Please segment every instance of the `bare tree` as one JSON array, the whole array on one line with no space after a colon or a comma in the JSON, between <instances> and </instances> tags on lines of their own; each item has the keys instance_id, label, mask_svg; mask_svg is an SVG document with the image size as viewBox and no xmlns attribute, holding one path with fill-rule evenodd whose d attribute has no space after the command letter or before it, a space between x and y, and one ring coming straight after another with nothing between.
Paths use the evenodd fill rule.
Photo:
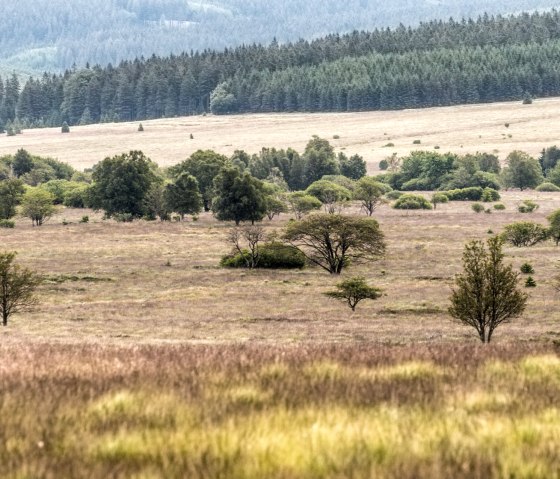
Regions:
<instances>
[{"instance_id":1,"label":"bare tree","mask_svg":"<svg viewBox=\"0 0 560 479\"><path fill-rule=\"evenodd\" d=\"M259 244L266 239L265 229L261 226L255 225L249 226L235 227L230 230L227 237L228 242L232 244L234 251L242 257L248 268L252 269L257 266L259 259Z\"/></svg>"},{"instance_id":2,"label":"bare tree","mask_svg":"<svg viewBox=\"0 0 560 479\"><path fill-rule=\"evenodd\" d=\"M36 288L41 282L40 277L33 272L14 263L16 252L10 252L8 253L0 253L0 312L2 316L2 322L3 326L7 326L9 317L14 314L28 310L38 302L34 294Z\"/></svg>"},{"instance_id":3,"label":"bare tree","mask_svg":"<svg viewBox=\"0 0 560 479\"><path fill-rule=\"evenodd\" d=\"M451 316L464 324L475 328L482 343L489 343L497 326L521 315L525 309L528 295L518 290L518 273L513 271L512 266L503 264L502 241L498 236L487 240L488 251L481 241L472 241L466 245L463 255L464 272L456 277L456 286L451 295L451 305L449 309Z\"/></svg>"}]
</instances>

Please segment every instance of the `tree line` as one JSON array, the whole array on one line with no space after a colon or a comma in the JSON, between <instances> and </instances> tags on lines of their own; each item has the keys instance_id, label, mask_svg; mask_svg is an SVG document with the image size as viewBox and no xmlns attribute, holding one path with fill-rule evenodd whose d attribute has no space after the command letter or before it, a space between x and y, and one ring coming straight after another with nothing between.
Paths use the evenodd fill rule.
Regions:
<instances>
[{"instance_id":1,"label":"tree line","mask_svg":"<svg viewBox=\"0 0 560 479\"><path fill-rule=\"evenodd\" d=\"M560 53L560 13L553 11L507 17L485 15L474 21L429 22L414 28L403 27L329 36L315 40L284 44L248 45L218 51L208 51L120 62L118 66L75 68L59 75L46 73L39 78L31 78L22 85L16 75L0 80L0 129L15 123L24 127L72 125L111 121L126 121L197 114L211 111L217 114L242 112L340 111L382 110L520 99L523 95L548 96L560 94L560 65L556 60Z\"/></svg>"}]
</instances>

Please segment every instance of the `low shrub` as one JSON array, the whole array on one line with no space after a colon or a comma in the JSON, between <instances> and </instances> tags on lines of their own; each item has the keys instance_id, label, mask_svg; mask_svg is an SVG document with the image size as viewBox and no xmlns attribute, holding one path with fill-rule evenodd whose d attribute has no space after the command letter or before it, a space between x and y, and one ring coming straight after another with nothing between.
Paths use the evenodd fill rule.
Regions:
<instances>
[{"instance_id":1,"label":"low shrub","mask_svg":"<svg viewBox=\"0 0 560 479\"><path fill-rule=\"evenodd\" d=\"M131 222L134 220L134 216L132 214L128 213L119 213L112 216L115 221L120 222Z\"/></svg>"},{"instance_id":2,"label":"low shrub","mask_svg":"<svg viewBox=\"0 0 560 479\"><path fill-rule=\"evenodd\" d=\"M539 208L538 204L530 200L524 200L518 207L518 211L521 213L531 213L535 211Z\"/></svg>"},{"instance_id":3,"label":"low shrub","mask_svg":"<svg viewBox=\"0 0 560 479\"><path fill-rule=\"evenodd\" d=\"M390 191L385 195L386 197L387 198L391 200L397 200L405 193L398 191L394 190L396 191Z\"/></svg>"},{"instance_id":4,"label":"low shrub","mask_svg":"<svg viewBox=\"0 0 560 479\"><path fill-rule=\"evenodd\" d=\"M420 195L412 194L404 194L399 197L393 206L393 208L397 209L410 210L418 210L420 209L431 210L432 206L430 202L424 197Z\"/></svg>"},{"instance_id":5,"label":"low shrub","mask_svg":"<svg viewBox=\"0 0 560 479\"><path fill-rule=\"evenodd\" d=\"M499 201L501 198L499 193L497 190L490 188L486 187L483 191L481 200L484 202L490 202Z\"/></svg>"},{"instance_id":6,"label":"low shrub","mask_svg":"<svg viewBox=\"0 0 560 479\"><path fill-rule=\"evenodd\" d=\"M5 219L0 219L0 228L14 228L15 226L15 222L11 220Z\"/></svg>"},{"instance_id":7,"label":"low shrub","mask_svg":"<svg viewBox=\"0 0 560 479\"><path fill-rule=\"evenodd\" d=\"M506 208L504 204L498 203L493 206L495 210L505 210Z\"/></svg>"},{"instance_id":8,"label":"low shrub","mask_svg":"<svg viewBox=\"0 0 560 479\"><path fill-rule=\"evenodd\" d=\"M413 141L414 146L415 145L417 145L421 144L421 140L417 139Z\"/></svg>"},{"instance_id":9,"label":"low shrub","mask_svg":"<svg viewBox=\"0 0 560 479\"><path fill-rule=\"evenodd\" d=\"M384 147L393 147L395 146L394 143L390 142L386 144L385 143Z\"/></svg>"},{"instance_id":10,"label":"low shrub","mask_svg":"<svg viewBox=\"0 0 560 479\"><path fill-rule=\"evenodd\" d=\"M442 192L448 197L450 201L481 201L483 196L484 190L482 187L467 187L469 188L456 189Z\"/></svg>"},{"instance_id":11,"label":"low shrub","mask_svg":"<svg viewBox=\"0 0 560 479\"><path fill-rule=\"evenodd\" d=\"M526 280L525 285L525 287L529 288L533 287L536 287L537 285L536 281L531 277L533 276L529 276Z\"/></svg>"},{"instance_id":12,"label":"low shrub","mask_svg":"<svg viewBox=\"0 0 560 479\"><path fill-rule=\"evenodd\" d=\"M80 218L80 223L88 223L89 221L89 216L85 215L86 216L82 216L81 220Z\"/></svg>"},{"instance_id":13,"label":"low shrub","mask_svg":"<svg viewBox=\"0 0 560 479\"><path fill-rule=\"evenodd\" d=\"M259 258L256 267L267 269L300 269L304 267L306 263L306 259L302 252L295 247L278 242L266 243L258 247ZM227 255L222 258L220 265L224 267L235 268L244 268L247 266L243 255L249 255L248 251L243 254L239 253L231 255Z\"/></svg>"},{"instance_id":14,"label":"low shrub","mask_svg":"<svg viewBox=\"0 0 560 479\"><path fill-rule=\"evenodd\" d=\"M485 210L484 206L480 203L473 203L471 207L474 212L476 213L480 213L484 211Z\"/></svg>"},{"instance_id":15,"label":"low shrub","mask_svg":"<svg viewBox=\"0 0 560 479\"><path fill-rule=\"evenodd\" d=\"M533 266L529 263L525 263L521 265L520 270L523 274L534 274L534 270Z\"/></svg>"},{"instance_id":16,"label":"low shrub","mask_svg":"<svg viewBox=\"0 0 560 479\"><path fill-rule=\"evenodd\" d=\"M541 192L560 192L560 188L554 184L550 182L545 182L538 185L535 189L536 191Z\"/></svg>"},{"instance_id":17,"label":"low shrub","mask_svg":"<svg viewBox=\"0 0 560 479\"><path fill-rule=\"evenodd\" d=\"M384 159L379 162L379 168L381 171L385 171L388 169L389 165L388 161L385 159Z\"/></svg>"},{"instance_id":18,"label":"low shrub","mask_svg":"<svg viewBox=\"0 0 560 479\"><path fill-rule=\"evenodd\" d=\"M503 240L517 247L524 247L533 246L540 242L547 240L549 236L549 230L542 225L531 222L517 222L505 226L504 231L501 236Z\"/></svg>"}]
</instances>

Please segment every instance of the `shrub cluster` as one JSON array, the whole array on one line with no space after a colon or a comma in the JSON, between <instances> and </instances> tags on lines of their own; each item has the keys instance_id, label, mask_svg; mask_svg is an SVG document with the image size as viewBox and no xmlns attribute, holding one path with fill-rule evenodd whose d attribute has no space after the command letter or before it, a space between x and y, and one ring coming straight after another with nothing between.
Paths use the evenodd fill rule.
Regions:
<instances>
[{"instance_id":1,"label":"shrub cluster","mask_svg":"<svg viewBox=\"0 0 560 479\"><path fill-rule=\"evenodd\" d=\"M258 261L256 265L257 268L272 269L300 269L304 267L306 263L306 259L302 252L295 247L278 242L271 242L258 246ZM243 254L239 253L232 255L227 255L222 258L220 265L224 267L235 268L244 268L248 266L243 255L249 255L249 251L244 251Z\"/></svg>"}]
</instances>

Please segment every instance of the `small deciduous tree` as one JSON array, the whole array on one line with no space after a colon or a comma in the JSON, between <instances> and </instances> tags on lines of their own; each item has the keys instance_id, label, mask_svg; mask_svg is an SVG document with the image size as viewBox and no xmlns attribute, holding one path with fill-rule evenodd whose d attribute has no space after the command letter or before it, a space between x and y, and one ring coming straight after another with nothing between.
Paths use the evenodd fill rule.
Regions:
<instances>
[{"instance_id":1,"label":"small deciduous tree","mask_svg":"<svg viewBox=\"0 0 560 479\"><path fill-rule=\"evenodd\" d=\"M492 237L487 242L487 250L481 241L472 241L466 245L463 255L463 273L456 277L456 286L451 295L450 315L462 323L475 328L482 342L487 344L491 341L494 330L501 324L521 315L525 309L528 296L518 289L518 273L513 271L512 266L503 264L502 241L499 237Z\"/></svg>"},{"instance_id":2,"label":"small deciduous tree","mask_svg":"<svg viewBox=\"0 0 560 479\"><path fill-rule=\"evenodd\" d=\"M234 252L240 255L243 259L247 267L251 269L257 267L259 259L259 244L266 239L265 229L261 226L255 225L249 226L231 228L227 237L229 243L233 246Z\"/></svg>"},{"instance_id":3,"label":"small deciduous tree","mask_svg":"<svg viewBox=\"0 0 560 479\"><path fill-rule=\"evenodd\" d=\"M507 167L503 169L502 173L503 181L507 187L519 188L521 190L529 188L534 188L544 181L544 179L541 167L538 161L530 156L526 153L521 151L514 151L507 156L506 161Z\"/></svg>"},{"instance_id":4,"label":"small deciduous tree","mask_svg":"<svg viewBox=\"0 0 560 479\"><path fill-rule=\"evenodd\" d=\"M553 241L555 241L556 246L558 246L560 242L560 209L551 213L547 218L549 222L549 234Z\"/></svg>"},{"instance_id":5,"label":"small deciduous tree","mask_svg":"<svg viewBox=\"0 0 560 479\"><path fill-rule=\"evenodd\" d=\"M375 300L381 296L381 291L377 288L369 286L363 277L354 277L341 282L336 285L337 290L324 293L327 296L332 298L341 300L346 302L353 312L359 302L366 299Z\"/></svg>"},{"instance_id":6,"label":"small deciduous tree","mask_svg":"<svg viewBox=\"0 0 560 479\"><path fill-rule=\"evenodd\" d=\"M287 201L291 211L293 212L297 220L301 220L305 215L313 211L321 208L322 204L316 197L309 195L302 191L290 193L287 197Z\"/></svg>"},{"instance_id":7,"label":"small deciduous tree","mask_svg":"<svg viewBox=\"0 0 560 479\"><path fill-rule=\"evenodd\" d=\"M34 188L28 190L24 195L22 201L22 208L21 212L23 216L31 219L34 226L40 226L48 219L49 219L56 210L54 203L55 197L49 192L39 188Z\"/></svg>"},{"instance_id":8,"label":"small deciduous tree","mask_svg":"<svg viewBox=\"0 0 560 479\"><path fill-rule=\"evenodd\" d=\"M37 301L34 293L36 288L41 283L41 278L33 272L14 263L16 253L12 252L0 253L0 310L3 326L7 326L9 317L14 314L22 312L32 307Z\"/></svg>"},{"instance_id":9,"label":"small deciduous tree","mask_svg":"<svg viewBox=\"0 0 560 479\"><path fill-rule=\"evenodd\" d=\"M203 204L202 196L199 190L198 182L195 177L185 172L181 172L173 182L165 186L164 196L166 203L171 211L178 213L182 218L186 215L196 215L202 210Z\"/></svg>"},{"instance_id":10,"label":"small deciduous tree","mask_svg":"<svg viewBox=\"0 0 560 479\"><path fill-rule=\"evenodd\" d=\"M352 193L346 188L328 180L321 179L313 183L306 189L306 193L319 199L328 213L333 214L339 212L345 203L352 198Z\"/></svg>"},{"instance_id":11,"label":"small deciduous tree","mask_svg":"<svg viewBox=\"0 0 560 479\"><path fill-rule=\"evenodd\" d=\"M361 201L361 207L368 216L372 216L377 207L384 202L383 195L386 193L387 187L376 180L372 177L362 177L356 184L356 188L354 192L354 199Z\"/></svg>"},{"instance_id":12,"label":"small deciduous tree","mask_svg":"<svg viewBox=\"0 0 560 479\"><path fill-rule=\"evenodd\" d=\"M351 262L356 262L372 261L384 255L385 247L384 237L376 220L371 218L359 218L334 214L314 214L301 220L288 224L284 235L284 239L301 250L309 260L332 274L340 274L344 267Z\"/></svg>"}]
</instances>

